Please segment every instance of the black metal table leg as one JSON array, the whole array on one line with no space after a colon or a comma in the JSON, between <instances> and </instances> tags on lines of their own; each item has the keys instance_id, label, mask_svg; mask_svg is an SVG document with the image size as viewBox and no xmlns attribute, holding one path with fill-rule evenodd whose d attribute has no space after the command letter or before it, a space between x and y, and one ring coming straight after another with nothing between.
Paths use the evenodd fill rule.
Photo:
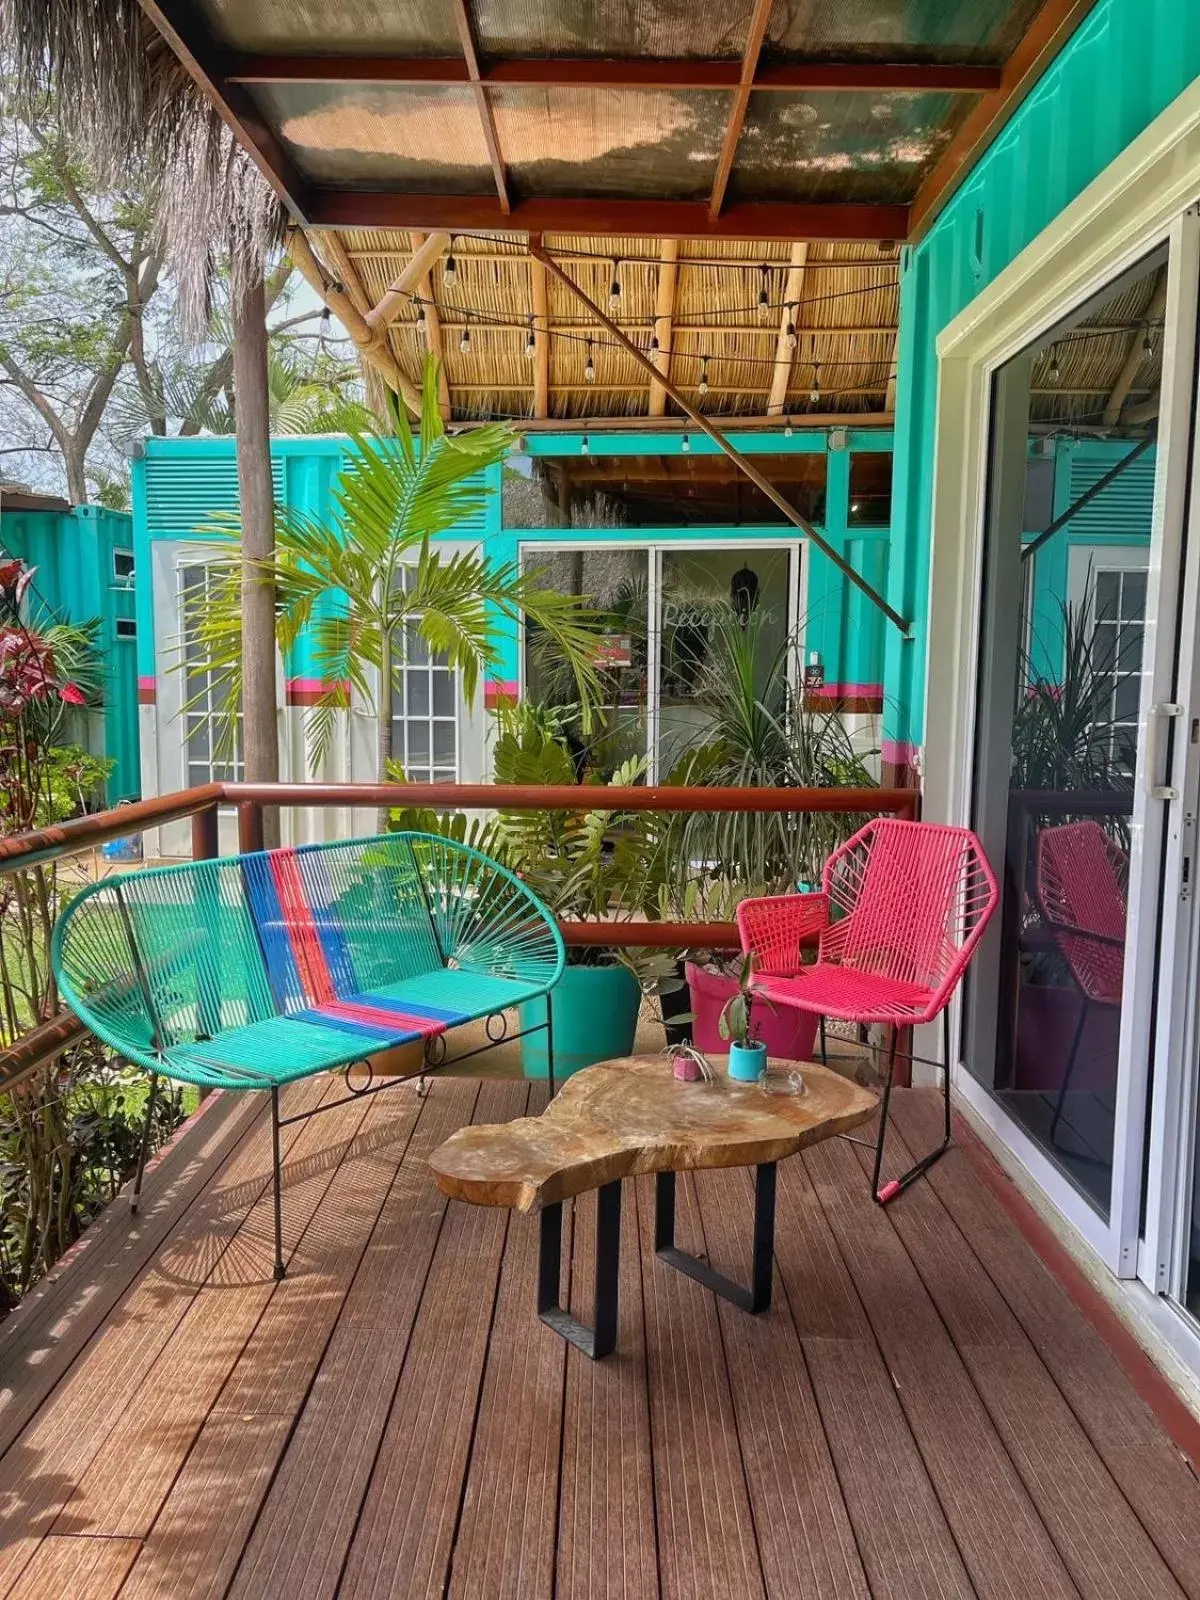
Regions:
<instances>
[{"instance_id":1,"label":"black metal table leg","mask_svg":"<svg viewBox=\"0 0 1200 1600\"><path fill-rule=\"evenodd\" d=\"M592 1359L600 1359L615 1349L618 1321L621 1185L619 1180L597 1189L593 1328L589 1329L560 1304L562 1202L542 1208L540 1225L537 1304L539 1318Z\"/></svg>"},{"instance_id":2,"label":"black metal table leg","mask_svg":"<svg viewBox=\"0 0 1200 1600\"><path fill-rule=\"evenodd\" d=\"M674 1245L676 1174L672 1171L659 1172L656 1178L655 1249L659 1258L742 1309L755 1314L766 1311L771 1304L776 1190L776 1163L760 1164L756 1169L752 1285L749 1290L714 1270L710 1265L679 1249Z\"/></svg>"}]
</instances>

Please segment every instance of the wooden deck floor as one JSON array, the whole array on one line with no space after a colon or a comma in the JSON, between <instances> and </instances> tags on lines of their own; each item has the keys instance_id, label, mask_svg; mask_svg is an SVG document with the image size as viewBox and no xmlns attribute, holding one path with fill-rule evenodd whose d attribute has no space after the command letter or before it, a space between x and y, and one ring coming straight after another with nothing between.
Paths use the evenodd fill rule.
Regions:
<instances>
[{"instance_id":1,"label":"wooden deck floor","mask_svg":"<svg viewBox=\"0 0 1200 1600\"><path fill-rule=\"evenodd\" d=\"M428 1152L459 1124L522 1114L532 1093L524 1084L441 1080L424 1103L403 1089L287 1129L287 1281L271 1282L267 1127L254 1101L216 1098L152 1171L140 1220L114 1207L70 1263L0 1331L0 1595L63 1600L180 1600L185 1597L508 1600L740 1600L745 1597L1200 1597L1200 1485L1108 1346L1043 1266L961 1148L885 1213L869 1203L860 1150L838 1140L780 1167L776 1303L754 1320L653 1258L648 1191L626 1186L620 1346L614 1358L592 1365L534 1317L535 1221L443 1202L424 1167ZM749 1174L737 1171L680 1182L679 1241L729 1272L745 1272L752 1199ZM896 1116L905 1141L920 1148L936 1129L936 1109L920 1091L902 1092ZM581 1204L573 1233L574 1282L586 1281L592 1208ZM289 1091L292 1110L334 1091L310 1081Z\"/></svg>"}]
</instances>

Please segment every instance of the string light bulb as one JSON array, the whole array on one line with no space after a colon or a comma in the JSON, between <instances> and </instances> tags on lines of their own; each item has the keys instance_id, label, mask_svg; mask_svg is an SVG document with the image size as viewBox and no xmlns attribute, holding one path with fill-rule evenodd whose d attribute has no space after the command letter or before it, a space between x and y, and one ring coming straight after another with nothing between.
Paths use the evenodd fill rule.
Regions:
<instances>
[{"instance_id":1,"label":"string light bulb","mask_svg":"<svg viewBox=\"0 0 1200 1600\"><path fill-rule=\"evenodd\" d=\"M681 450L685 453L690 453L691 445L690 437L687 433L683 433L681 441Z\"/></svg>"},{"instance_id":2,"label":"string light bulb","mask_svg":"<svg viewBox=\"0 0 1200 1600\"><path fill-rule=\"evenodd\" d=\"M1154 350L1153 341L1149 327L1147 327L1144 333L1142 344L1143 355L1148 358L1153 356Z\"/></svg>"},{"instance_id":3,"label":"string light bulb","mask_svg":"<svg viewBox=\"0 0 1200 1600\"><path fill-rule=\"evenodd\" d=\"M587 341L587 353L584 371L584 378L587 383L594 383L596 376L592 341L589 337Z\"/></svg>"},{"instance_id":4,"label":"string light bulb","mask_svg":"<svg viewBox=\"0 0 1200 1600\"><path fill-rule=\"evenodd\" d=\"M705 396L709 392L708 369L708 355L702 355L701 359L702 363L698 386L698 392L701 397Z\"/></svg>"},{"instance_id":5,"label":"string light bulb","mask_svg":"<svg viewBox=\"0 0 1200 1600\"><path fill-rule=\"evenodd\" d=\"M787 439L793 437L794 433L794 427L791 418L789 417L786 422L784 430L784 435Z\"/></svg>"},{"instance_id":6,"label":"string light bulb","mask_svg":"<svg viewBox=\"0 0 1200 1600\"><path fill-rule=\"evenodd\" d=\"M650 342L649 349L651 354L656 354L660 348L659 341L656 335L652 335Z\"/></svg>"},{"instance_id":7,"label":"string light bulb","mask_svg":"<svg viewBox=\"0 0 1200 1600\"><path fill-rule=\"evenodd\" d=\"M813 376L809 397L810 403L814 405L818 404L821 398L820 383L820 368L819 363L814 363Z\"/></svg>"},{"instance_id":8,"label":"string light bulb","mask_svg":"<svg viewBox=\"0 0 1200 1600\"><path fill-rule=\"evenodd\" d=\"M1061 370L1056 345L1051 352L1051 361L1049 371L1049 377L1051 382L1058 382L1061 376Z\"/></svg>"},{"instance_id":9,"label":"string light bulb","mask_svg":"<svg viewBox=\"0 0 1200 1600\"><path fill-rule=\"evenodd\" d=\"M768 291L769 271L765 264L760 267L760 289L757 304L758 319L764 323L768 318L770 308Z\"/></svg>"},{"instance_id":10,"label":"string light bulb","mask_svg":"<svg viewBox=\"0 0 1200 1600\"><path fill-rule=\"evenodd\" d=\"M621 285L619 277L619 263L614 260L613 267L613 273L610 285L609 296L609 311L615 314L620 310L621 302Z\"/></svg>"},{"instance_id":11,"label":"string light bulb","mask_svg":"<svg viewBox=\"0 0 1200 1600\"><path fill-rule=\"evenodd\" d=\"M794 318L794 310L789 307L790 313L786 328L786 338L788 349L793 352L797 348L798 338Z\"/></svg>"},{"instance_id":12,"label":"string light bulb","mask_svg":"<svg viewBox=\"0 0 1200 1600\"><path fill-rule=\"evenodd\" d=\"M330 337L332 330L332 317L329 307L325 306L322 310L319 323L319 335L322 340Z\"/></svg>"},{"instance_id":13,"label":"string light bulb","mask_svg":"<svg viewBox=\"0 0 1200 1600\"><path fill-rule=\"evenodd\" d=\"M533 320L531 317L524 349L524 353L527 359L533 359L536 351L536 343Z\"/></svg>"},{"instance_id":14,"label":"string light bulb","mask_svg":"<svg viewBox=\"0 0 1200 1600\"><path fill-rule=\"evenodd\" d=\"M470 339L470 331L468 326L464 326L459 343L459 348L461 353L468 354L471 348Z\"/></svg>"},{"instance_id":15,"label":"string light bulb","mask_svg":"<svg viewBox=\"0 0 1200 1600\"><path fill-rule=\"evenodd\" d=\"M580 446L580 453L585 456L590 455L590 442L587 434L584 434L581 439Z\"/></svg>"},{"instance_id":16,"label":"string light bulb","mask_svg":"<svg viewBox=\"0 0 1200 1600\"><path fill-rule=\"evenodd\" d=\"M417 328L423 331L426 319L425 309L422 301L418 300L415 303L415 320Z\"/></svg>"},{"instance_id":17,"label":"string light bulb","mask_svg":"<svg viewBox=\"0 0 1200 1600\"><path fill-rule=\"evenodd\" d=\"M457 267L452 247L446 258L443 271L443 282L446 288L453 288L457 281Z\"/></svg>"}]
</instances>

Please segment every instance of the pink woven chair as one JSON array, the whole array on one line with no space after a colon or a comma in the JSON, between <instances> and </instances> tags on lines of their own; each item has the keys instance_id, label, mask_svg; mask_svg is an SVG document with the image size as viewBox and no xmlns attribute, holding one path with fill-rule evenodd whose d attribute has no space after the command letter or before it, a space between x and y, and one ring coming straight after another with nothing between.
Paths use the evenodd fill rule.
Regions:
<instances>
[{"instance_id":1,"label":"pink woven chair","mask_svg":"<svg viewBox=\"0 0 1200 1600\"><path fill-rule=\"evenodd\" d=\"M890 1044L872 1179L872 1195L882 1205L894 1198L942 1154L950 1141L950 1051L948 1003L973 954L998 900L997 883L977 837L969 829L879 818L867 824L825 862L822 892L745 900L736 911L743 949L755 956L756 991L771 1003L814 1013L821 1018L822 1053L825 1057L825 1018L890 1026ZM933 1021L940 1013L943 1017L945 1134L940 1146L899 1177L879 1187L899 1029ZM820 934L817 963L802 965L801 942L814 932Z\"/></svg>"},{"instance_id":2,"label":"pink woven chair","mask_svg":"<svg viewBox=\"0 0 1200 1600\"><path fill-rule=\"evenodd\" d=\"M1122 999L1128 871L1128 856L1093 819L1044 828L1038 832L1036 850L1037 897L1043 919L1081 995L1081 1007L1049 1131L1053 1143L1091 1007L1119 1007Z\"/></svg>"}]
</instances>

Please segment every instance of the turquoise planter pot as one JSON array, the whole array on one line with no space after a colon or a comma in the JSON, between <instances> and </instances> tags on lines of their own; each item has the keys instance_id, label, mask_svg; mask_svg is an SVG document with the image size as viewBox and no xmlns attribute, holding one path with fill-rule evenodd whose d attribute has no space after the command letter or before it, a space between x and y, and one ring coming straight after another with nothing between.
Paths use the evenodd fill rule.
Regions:
<instances>
[{"instance_id":1,"label":"turquoise planter pot","mask_svg":"<svg viewBox=\"0 0 1200 1600\"><path fill-rule=\"evenodd\" d=\"M552 993L554 1072L556 1083L587 1066L632 1053L641 997L638 982L624 966L567 966ZM540 1031L521 1040L523 1074L528 1078L548 1078L546 1034ZM521 1030L539 1025L545 1021L545 999L522 1003L518 1008Z\"/></svg>"},{"instance_id":2,"label":"turquoise planter pot","mask_svg":"<svg viewBox=\"0 0 1200 1600\"><path fill-rule=\"evenodd\" d=\"M732 1043L729 1045L728 1074L730 1079L741 1082L757 1082L765 1074L767 1063L767 1055L766 1046L760 1042L747 1045Z\"/></svg>"}]
</instances>

